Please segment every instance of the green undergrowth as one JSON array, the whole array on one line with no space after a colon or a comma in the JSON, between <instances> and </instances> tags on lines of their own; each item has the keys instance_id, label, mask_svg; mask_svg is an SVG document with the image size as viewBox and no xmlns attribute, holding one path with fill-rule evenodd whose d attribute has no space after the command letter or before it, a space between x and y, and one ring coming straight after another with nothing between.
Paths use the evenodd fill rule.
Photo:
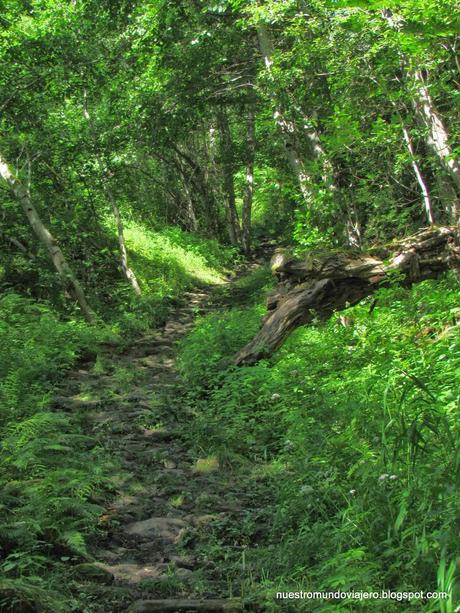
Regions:
<instances>
[{"instance_id":1,"label":"green undergrowth","mask_svg":"<svg viewBox=\"0 0 460 613\"><path fill-rule=\"evenodd\" d=\"M231 366L231 357L257 330L263 310L258 291L248 295L248 305L204 317L181 345L181 367L188 392L188 435L197 455L211 454L256 490L262 480L271 491L271 501L261 520L255 522L253 539L246 550L242 571L240 554L232 557L231 544L227 550L239 592L266 603L267 610L279 610L274 599L277 591L382 590L413 591L446 590L451 596L440 602L343 601L286 601L281 608L294 611L386 611L419 610L452 613L460 601L456 582L459 557L460 501L458 495L460 480L459 394L460 386L459 286L453 275L437 281L425 281L408 290L396 286L380 289L376 295L347 310L345 321L337 314L328 323L299 328L271 359L241 369Z\"/></svg>"},{"instance_id":2,"label":"green undergrowth","mask_svg":"<svg viewBox=\"0 0 460 613\"><path fill-rule=\"evenodd\" d=\"M50 308L15 294L6 294L0 298L0 431L2 449L0 469L0 611L81 611L69 592L73 565L88 558L87 540L97 529L97 519L103 509L100 503L108 491L107 473L109 462L95 440L85 434L83 427L84 416L76 412L67 412L51 404L54 387L78 361L93 356L97 340L104 340L105 335L78 321L61 321Z\"/></svg>"}]
</instances>

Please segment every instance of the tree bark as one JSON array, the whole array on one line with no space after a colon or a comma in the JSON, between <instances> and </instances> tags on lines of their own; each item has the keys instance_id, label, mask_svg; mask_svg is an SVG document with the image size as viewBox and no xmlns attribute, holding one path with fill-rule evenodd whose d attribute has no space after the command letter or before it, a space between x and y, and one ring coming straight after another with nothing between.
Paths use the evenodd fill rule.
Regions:
<instances>
[{"instance_id":1,"label":"tree bark","mask_svg":"<svg viewBox=\"0 0 460 613\"><path fill-rule=\"evenodd\" d=\"M234 361L237 365L254 363L272 353L281 346L292 330L315 319L327 319L335 312L356 304L387 282L395 271L399 271L403 277L401 283L407 286L422 280L435 277L450 268L460 270L460 232L458 227L431 227L405 239L366 255L334 254L317 258L310 256L303 260L297 260L278 253L272 260L272 269L281 282L278 288L268 299L268 314L259 333L235 356Z\"/></svg>"},{"instance_id":2,"label":"tree bark","mask_svg":"<svg viewBox=\"0 0 460 613\"><path fill-rule=\"evenodd\" d=\"M48 252L55 268L57 271L65 287L77 301L86 320L91 323L95 323L96 317L94 312L89 305L83 290L72 269L65 258L56 240L43 223L30 197L30 181L25 185L14 175L6 161L0 156L0 175L9 186L25 213L35 233Z\"/></svg>"},{"instance_id":3,"label":"tree bark","mask_svg":"<svg viewBox=\"0 0 460 613\"><path fill-rule=\"evenodd\" d=\"M119 208L112 191L109 186L103 161L100 155L96 153L96 159L100 174L103 190L111 206L116 224L121 267L124 275L132 287L135 293L139 296L141 295L141 290L134 271L130 267L128 261L128 255L125 242L124 233L124 228ZM83 97L83 114L89 125L94 142L96 142L95 133L90 115L87 106L87 95L85 90Z\"/></svg>"},{"instance_id":4,"label":"tree bark","mask_svg":"<svg viewBox=\"0 0 460 613\"><path fill-rule=\"evenodd\" d=\"M256 146L255 131L255 114L254 109L250 108L249 112L247 130L247 148L246 177L245 190L243 198L242 219L242 244L244 253L249 256L251 249L251 218L254 183L254 167Z\"/></svg>"},{"instance_id":5,"label":"tree bark","mask_svg":"<svg viewBox=\"0 0 460 613\"><path fill-rule=\"evenodd\" d=\"M452 180L455 186L458 195L460 195L460 163L453 151L449 143L449 136L448 131L444 124L441 116L434 104L427 86L420 71L415 71L413 76L416 84L415 107L428 129L428 143L444 168ZM453 222L458 223L458 211L455 207L452 213Z\"/></svg>"},{"instance_id":6,"label":"tree bark","mask_svg":"<svg viewBox=\"0 0 460 613\"><path fill-rule=\"evenodd\" d=\"M119 247L120 259L123 273L135 292L139 297L142 293L134 271L130 267L128 263L128 255L124 235L124 229L120 211L115 198L110 188L107 184L105 178L103 178L103 184L104 190L111 205L117 228L117 232Z\"/></svg>"},{"instance_id":7,"label":"tree bark","mask_svg":"<svg viewBox=\"0 0 460 613\"><path fill-rule=\"evenodd\" d=\"M295 126L293 122L286 119L276 99L275 86L273 72L273 62L274 48L270 33L267 27L263 23L259 23L256 27L260 51L269 77L272 82L273 86L272 96L275 100L275 106L274 119L277 127L283 139L285 147L287 159L293 173L297 179L302 196L309 205L313 200L313 192L311 187L312 179L306 172L305 166L300 154L297 139Z\"/></svg>"},{"instance_id":8,"label":"tree bark","mask_svg":"<svg viewBox=\"0 0 460 613\"><path fill-rule=\"evenodd\" d=\"M221 140L221 150L222 168L224 183L224 188L226 195L229 226L228 225L230 240L233 246L240 244L241 230L236 205L234 182L233 146L230 129L227 116L224 109L220 109L218 113L218 121Z\"/></svg>"},{"instance_id":9,"label":"tree bark","mask_svg":"<svg viewBox=\"0 0 460 613\"><path fill-rule=\"evenodd\" d=\"M411 160L411 164L423 197L424 209L428 223L432 225L434 224L434 218L432 206L428 188L425 182L419 166L416 159L411 137L406 127L403 124L402 129L407 148L409 152Z\"/></svg>"}]
</instances>

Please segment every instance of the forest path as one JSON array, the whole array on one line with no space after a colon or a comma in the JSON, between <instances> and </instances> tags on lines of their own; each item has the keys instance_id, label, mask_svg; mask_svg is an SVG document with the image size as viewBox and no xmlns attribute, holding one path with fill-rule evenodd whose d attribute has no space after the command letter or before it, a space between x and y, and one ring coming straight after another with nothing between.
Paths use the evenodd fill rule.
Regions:
<instances>
[{"instance_id":1,"label":"forest path","mask_svg":"<svg viewBox=\"0 0 460 613\"><path fill-rule=\"evenodd\" d=\"M85 412L88 430L114 459L112 485L116 493L113 502L100 519L103 533L93 545L91 553L95 561L79 565L77 569L82 591L89 603L87 611L104 613L193 612L241 611L243 607L238 600L229 597L231 579L224 576L218 566L207 558L206 547L212 533L211 543L218 543L220 528L240 524L251 504L251 494L232 472L221 470L213 458L197 458L189 448L185 435L190 417L184 404L183 389L176 363L177 342L193 329L195 317L230 305L236 289L230 279L225 285L191 290L184 295L185 304L177 308L164 327L137 341L122 353L107 353L90 368L77 371L66 381L61 403ZM238 276L259 267L261 260L247 266ZM235 536L235 549L239 541Z\"/></svg>"}]
</instances>

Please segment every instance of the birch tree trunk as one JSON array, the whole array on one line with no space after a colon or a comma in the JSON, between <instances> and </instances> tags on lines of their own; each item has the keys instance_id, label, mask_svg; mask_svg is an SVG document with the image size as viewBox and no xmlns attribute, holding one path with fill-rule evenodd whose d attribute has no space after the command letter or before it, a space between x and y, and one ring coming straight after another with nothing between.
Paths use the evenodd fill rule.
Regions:
<instances>
[{"instance_id":1,"label":"birch tree trunk","mask_svg":"<svg viewBox=\"0 0 460 613\"><path fill-rule=\"evenodd\" d=\"M18 202L21 206L38 238L47 250L55 268L59 275L65 287L77 301L86 320L91 323L95 322L96 318L95 314L89 305L83 290L72 269L65 258L56 240L43 223L30 197L30 181L25 185L14 175L6 161L0 156L0 175L9 186Z\"/></svg>"},{"instance_id":2,"label":"birch tree trunk","mask_svg":"<svg viewBox=\"0 0 460 613\"><path fill-rule=\"evenodd\" d=\"M404 137L411 159L411 164L422 194L424 207L428 222L432 225L434 224L434 218L431 201L428 188L423 178L420 167L417 163L411 138L407 129L403 124L402 129Z\"/></svg>"},{"instance_id":3,"label":"birch tree trunk","mask_svg":"<svg viewBox=\"0 0 460 613\"><path fill-rule=\"evenodd\" d=\"M112 192L107 184L105 179L103 177L104 190L111 205L117 228L117 232L119 247L120 259L123 273L137 295L141 296L141 290L135 274L128 264L128 255L124 237L124 229L120 211Z\"/></svg>"},{"instance_id":4,"label":"birch tree trunk","mask_svg":"<svg viewBox=\"0 0 460 613\"><path fill-rule=\"evenodd\" d=\"M236 205L233 172L233 145L227 116L224 110L220 109L218 113L218 121L221 140L221 147L222 167L224 183L224 188L227 199L227 206L229 225L229 230L230 240L233 245L238 245L240 241L241 230Z\"/></svg>"},{"instance_id":5,"label":"birch tree trunk","mask_svg":"<svg viewBox=\"0 0 460 613\"><path fill-rule=\"evenodd\" d=\"M139 296L141 295L141 290L134 271L130 267L128 261L128 255L124 235L124 228L119 208L112 191L109 186L102 158L96 152L96 159L101 175L101 179L103 190L111 206L116 224L121 267L124 275L132 287L135 293ZM83 113L85 118L88 122L94 141L96 141L95 132L92 124L91 117L87 108L87 96L85 91L83 96L84 104Z\"/></svg>"},{"instance_id":6,"label":"birch tree trunk","mask_svg":"<svg viewBox=\"0 0 460 613\"><path fill-rule=\"evenodd\" d=\"M296 177L303 197L308 203L312 203L313 195L311 187L312 179L306 172L304 163L301 157L296 136L296 131L294 123L285 118L279 104L276 104L274 115L275 122L283 138L286 151L287 159L292 171ZM273 62L274 48L270 33L267 27L260 22L256 27L259 48L270 80L274 83L273 68ZM272 97L276 100L276 96L275 91L272 91Z\"/></svg>"},{"instance_id":7,"label":"birch tree trunk","mask_svg":"<svg viewBox=\"0 0 460 613\"><path fill-rule=\"evenodd\" d=\"M457 192L460 196L460 162L455 156L449 142L449 136L448 131L444 124L441 116L434 104L427 86L420 71L415 71L413 76L416 84L415 107L428 129L428 143L451 179L455 186ZM454 222L458 222L458 211L454 210L451 214L455 217Z\"/></svg>"},{"instance_id":8,"label":"birch tree trunk","mask_svg":"<svg viewBox=\"0 0 460 613\"><path fill-rule=\"evenodd\" d=\"M245 254L249 256L251 249L251 220L254 180L254 168L256 144L255 137L255 110L251 108L249 112L247 131L247 153L245 190L243 199L242 218L242 244Z\"/></svg>"}]
</instances>

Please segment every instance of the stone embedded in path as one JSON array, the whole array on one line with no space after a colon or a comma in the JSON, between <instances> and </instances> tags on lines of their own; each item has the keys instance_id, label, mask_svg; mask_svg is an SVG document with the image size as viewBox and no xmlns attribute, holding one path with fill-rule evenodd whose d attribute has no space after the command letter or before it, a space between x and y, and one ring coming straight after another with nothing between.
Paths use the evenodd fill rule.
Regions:
<instances>
[{"instance_id":1,"label":"stone embedded in path","mask_svg":"<svg viewBox=\"0 0 460 613\"><path fill-rule=\"evenodd\" d=\"M182 530L186 527L186 523L182 520L177 518L163 517L153 517L148 519L131 523L126 527L125 532L130 535L134 535L143 538L159 538L173 542L177 542L180 536Z\"/></svg>"},{"instance_id":2,"label":"stone embedded in path","mask_svg":"<svg viewBox=\"0 0 460 613\"><path fill-rule=\"evenodd\" d=\"M171 555L169 558L169 562L173 563L176 567L181 568L192 570L196 568L197 564L197 560L192 558L184 558L180 556L175 555Z\"/></svg>"},{"instance_id":3,"label":"stone embedded in path","mask_svg":"<svg viewBox=\"0 0 460 613\"><path fill-rule=\"evenodd\" d=\"M163 573L165 568L157 568L159 567L132 563L119 563L121 564L107 565L105 567L106 571L110 573L117 582L136 584L143 580L150 579L158 579Z\"/></svg>"},{"instance_id":4,"label":"stone embedded in path","mask_svg":"<svg viewBox=\"0 0 460 613\"><path fill-rule=\"evenodd\" d=\"M240 601L236 600L203 599L199 600L184 599L180 600L170 599L164 599L160 600L141 600L136 602L128 609L128 613L200 613L235 613L244 610Z\"/></svg>"}]
</instances>

